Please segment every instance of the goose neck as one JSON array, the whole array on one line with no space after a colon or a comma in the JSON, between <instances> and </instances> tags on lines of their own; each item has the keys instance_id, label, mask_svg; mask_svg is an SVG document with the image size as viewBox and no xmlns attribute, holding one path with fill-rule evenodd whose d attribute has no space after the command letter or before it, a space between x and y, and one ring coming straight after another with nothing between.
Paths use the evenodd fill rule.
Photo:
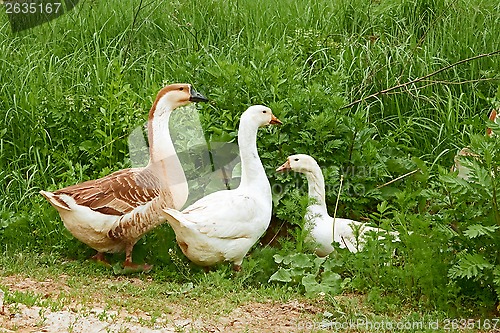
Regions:
<instances>
[{"instance_id":1,"label":"goose neck","mask_svg":"<svg viewBox=\"0 0 500 333\"><path fill-rule=\"evenodd\" d=\"M150 147L150 160L153 162L158 162L170 156L175 155L175 151L173 143L170 136L169 123L171 112L165 112L159 115L154 115L149 119L148 124L148 136Z\"/></svg>"},{"instance_id":2,"label":"goose neck","mask_svg":"<svg viewBox=\"0 0 500 333\"><path fill-rule=\"evenodd\" d=\"M326 208L325 197L325 191L324 178L320 169L316 170L306 173L306 177L308 182L308 193L310 204L314 205L318 205L322 207Z\"/></svg>"},{"instance_id":3,"label":"goose neck","mask_svg":"<svg viewBox=\"0 0 500 333\"><path fill-rule=\"evenodd\" d=\"M181 208L187 199L188 194L187 181L180 161L176 153L175 148L170 135L169 122L171 110L168 110L158 115L154 115L149 119L148 126L148 135L150 146L150 159L148 167L157 175L163 187L168 187L173 194L174 204L174 208Z\"/></svg>"},{"instance_id":4,"label":"goose neck","mask_svg":"<svg viewBox=\"0 0 500 333\"><path fill-rule=\"evenodd\" d=\"M240 153L242 174L241 179L240 187L262 186L262 182L266 182L270 192L270 186L266 176L264 168L260 160L258 153L256 139L257 141L257 135L258 127L243 121L240 124L238 135L238 141Z\"/></svg>"}]
</instances>

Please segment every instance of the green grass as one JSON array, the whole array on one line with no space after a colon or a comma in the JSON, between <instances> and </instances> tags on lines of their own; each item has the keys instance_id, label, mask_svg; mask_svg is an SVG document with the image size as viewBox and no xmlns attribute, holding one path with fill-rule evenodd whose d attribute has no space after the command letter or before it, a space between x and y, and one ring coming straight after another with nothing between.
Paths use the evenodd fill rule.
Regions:
<instances>
[{"instance_id":1,"label":"green grass","mask_svg":"<svg viewBox=\"0 0 500 333\"><path fill-rule=\"evenodd\" d=\"M113 311L125 311L130 314L146 313L151 317L151 321L140 321L141 325L152 328L158 318L165 314L180 314L193 320L202 320L206 323L212 323L217 327L236 308L253 304L288 304L298 302L307 309L297 320L296 327L305 331L324 332L326 325L358 325L360 331L372 332L369 325L384 325L389 322L395 325L399 323L424 323L428 325L439 322L442 328L447 317L445 313L438 311L413 309L411 306L399 303L393 298L386 296L379 290L374 290L366 295L347 293L346 295L333 297L326 295L313 298L304 297L289 287L263 284L259 285L248 284L245 274L235 274L228 269L220 269L209 273L195 272L191 275L189 283L183 282L161 281L154 272L150 275L142 274L131 277L114 277L110 271L92 262L67 261L45 254L28 256L20 254L0 259L1 268L0 288L6 292L5 303L14 314L19 304L41 307L41 313L66 309L77 309L81 316L86 316L96 307L105 310L98 316L102 320L106 320L106 315L113 316ZM20 281L30 278L32 291L14 291L3 285L2 278L15 275ZM42 263L56 261L46 266ZM465 332L474 332L478 330L465 330ZM423 331L417 329L409 331Z\"/></svg>"},{"instance_id":2,"label":"green grass","mask_svg":"<svg viewBox=\"0 0 500 333\"><path fill-rule=\"evenodd\" d=\"M67 271L89 275L95 280L112 278L112 273L84 262L94 252L75 240L64 228L55 210L37 193L41 189L53 189L102 176L129 165L127 136L143 123L157 91L168 82L189 82L211 99L209 105L199 106L200 122L209 141L232 141L235 136L240 113L252 104L267 104L284 123L282 128L259 134L259 151L275 192L274 216L290 235L278 239L278 248L258 246L245 263L246 273L234 281L225 265L208 275L188 263L175 245L173 232L165 225L145 237L136 246L134 257L156 265L151 275L155 288L179 289L189 281L197 284L190 294L201 298L206 290L217 299L229 294L237 300L250 285L258 297L275 299L293 297L303 292L300 286L277 288L266 281L277 268L272 255L301 251L301 233L293 230L300 222L297 197L304 194L304 180L289 174L277 176L273 170L293 153L309 153L322 165L327 183L327 202L333 213L341 173L346 176L337 216L367 219L403 231L414 231L401 249L400 266L383 268L375 251L358 257L343 256L344 266L339 272L347 282L343 291L361 293L374 300L378 294L389 295L388 305L379 309L381 313L392 312L391 304L466 316L495 314L498 295L487 287L499 278L496 270L478 272L477 279L450 278L447 271L459 261L464 249L475 248L498 268L498 247L481 238L450 235L448 224L462 224L462 232L475 223L491 223L490 194L478 189L459 190L442 176L451 165L456 149L470 145L474 134L484 134L488 112L500 102L500 56L487 57L465 63L404 89L342 109L344 105L373 93L421 77L457 61L497 50L500 44L500 4L495 0L315 1L214 1L180 2L150 1L137 13L140 0L115 3L84 1L74 10L49 23L18 33L11 33L6 15L0 13L0 180L0 250L2 254L2 274L57 275ZM418 167L423 172L378 190L377 186ZM377 205L384 200L390 204L390 215L376 219ZM377 279L374 273L382 270L386 274ZM483 188L495 187L495 179ZM122 260L117 254L111 260Z\"/></svg>"}]
</instances>

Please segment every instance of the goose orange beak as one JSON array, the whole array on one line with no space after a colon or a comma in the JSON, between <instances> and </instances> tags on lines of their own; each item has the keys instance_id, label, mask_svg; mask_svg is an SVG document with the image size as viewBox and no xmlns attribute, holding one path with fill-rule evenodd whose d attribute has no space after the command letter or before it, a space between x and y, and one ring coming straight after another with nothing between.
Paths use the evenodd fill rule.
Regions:
<instances>
[{"instance_id":1,"label":"goose orange beak","mask_svg":"<svg viewBox=\"0 0 500 333\"><path fill-rule=\"evenodd\" d=\"M291 168L289 160L288 159L285 163L276 169L276 172L283 172L287 170L290 170Z\"/></svg>"},{"instance_id":2,"label":"goose orange beak","mask_svg":"<svg viewBox=\"0 0 500 333\"><path fill-rule=\"evenodd\" d=\"M272 116L270 123L270 124L277 125L275 124L281 125L282 123L278 118L273 115Z\"/></svg>"}]
</instances>

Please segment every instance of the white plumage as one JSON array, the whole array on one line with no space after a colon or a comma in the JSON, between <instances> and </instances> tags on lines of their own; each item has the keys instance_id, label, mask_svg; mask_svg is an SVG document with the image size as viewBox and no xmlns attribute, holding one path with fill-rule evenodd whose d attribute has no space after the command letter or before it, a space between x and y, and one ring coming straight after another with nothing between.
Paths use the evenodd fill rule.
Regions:
<instances>
[{"instance_id":1,"label":"white plumage","mask_svg":"<svg viewBox=\"0 0 500 333\"><path fill-rule=\"evenodd\" d=\"M175 232L177 241L184 254L192 261L201 266L210 266L224 261L233 262L235 270L239 270L244 257L249 250L258 240L269 226L272 210L272 201L270 185L257 152L256 139L258 128L269 124L277 124L281 123L272 113L268 107L256 105L247 109L241 116L238 137L242 172L240 185L237 189L220 191L211 194L197 201L181 212L174 209L164 209L166 217Z\"/></svg>"},{"instance_id":2,"label":"white plumage","mask_svg":"<svg viewBox=\"0 0 500 333\"><path fill-rule=\"evenodd\" d=\"M366 224L348 219L336 218L329 216L326 205L325 198L325 193L324 178L320 168L316 161L311 156L303 154L296 154L288 157L287 161L275 171L279 172L287 170L291 170L305 174L308 182L308 187L309 205L305 216L306 226L309 232L309 243L313 246L315 251L318 256L325 256L331 253L334 249L332 245L333 241L339 244L341 248L346 248L353 253L361 250L367 234L369 231L386 234L388 232L382 229L368 226ZM397 238L398 232L390 232Z\"/></svg>"}]
</instances>

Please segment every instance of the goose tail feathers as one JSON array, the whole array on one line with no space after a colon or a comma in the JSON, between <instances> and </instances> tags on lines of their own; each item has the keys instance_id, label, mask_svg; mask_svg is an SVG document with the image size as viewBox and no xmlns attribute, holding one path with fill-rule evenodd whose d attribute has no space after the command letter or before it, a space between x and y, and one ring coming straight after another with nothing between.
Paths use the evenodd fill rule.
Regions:
<instances>
[{"instance_id":1,"label":"goose tail feathers","mask_svg":"<svg viewBox=\"0 0 500 333\"><path fill-rule=\"evenodd\" d=\"M66 202L62 200L59 196L51 192L41 190L39 193L55 208L58 210L62 209L63 210L70 211L71 209Z\"/></svg>"}]
</instances>

